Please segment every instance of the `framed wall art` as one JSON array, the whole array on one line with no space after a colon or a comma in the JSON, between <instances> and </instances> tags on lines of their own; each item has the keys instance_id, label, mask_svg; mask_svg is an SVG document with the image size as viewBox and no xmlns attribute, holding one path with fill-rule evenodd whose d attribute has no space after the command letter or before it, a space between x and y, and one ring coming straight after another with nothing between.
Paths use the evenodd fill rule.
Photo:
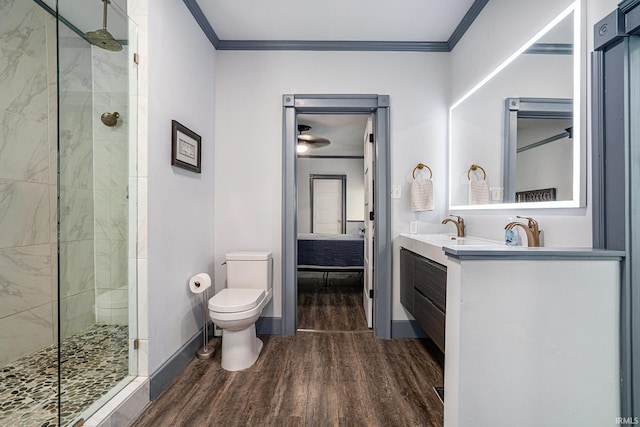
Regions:
<instances>
[{"instance_id":1,"label":"framed wall art","mask_svg":"<svg viewBox=\"0 0 640 427\"><path fill-rule=\"evenodd\" d=\"M191 130L174 120L172 120L172 153L171 164L175 166L199 173L201 173L201 137Z\"/></svg>"}]
</instances>

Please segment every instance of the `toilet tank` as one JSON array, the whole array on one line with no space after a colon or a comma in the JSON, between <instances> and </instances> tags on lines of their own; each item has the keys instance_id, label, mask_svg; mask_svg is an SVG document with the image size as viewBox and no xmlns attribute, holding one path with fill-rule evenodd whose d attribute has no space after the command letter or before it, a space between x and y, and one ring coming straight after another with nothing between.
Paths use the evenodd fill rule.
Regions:
<instances>
[{"instance_id":1,"label":"toilet tank","mask_svg":"<svg viewBox=\"0 0 640 427\"><path fill-rule=\"evenodd\" d=\"M261 289L268 290L272 288L273 266L272 253L267 251L243 251L239 252L226 253L227 274L227 288L236 288Z\"/></svg>"}]
</instances>

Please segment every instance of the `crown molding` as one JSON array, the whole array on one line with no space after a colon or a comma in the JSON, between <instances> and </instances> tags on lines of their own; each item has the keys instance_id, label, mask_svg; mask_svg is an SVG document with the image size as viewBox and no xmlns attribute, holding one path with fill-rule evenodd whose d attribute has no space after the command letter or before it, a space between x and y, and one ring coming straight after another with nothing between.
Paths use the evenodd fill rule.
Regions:
<instances>
[{"instance_id":1,"label":"crown molding","mask_svg":"<svg viewBox=\"0 0 640 427\"><path fill-rule=\"evenodd\" d=\"M259 50L282 51L398 51L427 52L448 52L449 50L446 42L421 42L399 41L313 41L291 40L221 40L216 50Z\"/></svg>"},{"instance_id":2,"label":"crown molding","mask_svg":"<svg viewBox=\"0 0 640 427\"><path fill-rule=\"evenodd\" d=\"M196 0L182 0L204 33L216 50L254 50L287 51L387 51L414 52L450 52L466 32L480 13L489 0L475 0L463 18L447 41L314 41L292 40L221 40L217 35L199 6Z\"/></svg>"},{"instance_id":3,"label":"crown molding","mask_svg":"<svg viewBox=\"0 0 640 427\"><path fill-rule=\"evenodd\" d=\"M573 44L569 43L568 44L562 43L536 43L523 52L526 54L543 54L566 55L573 55Z\"/></svg>"},{"instance_id":4,"label":"crown molding","mask_svg":"<svg viewBox=\"0 0 640 427\"><path fill-rule=\"evenodd\" d=\"M217 49L221 41L217 35L204 14L198 4L196 0L184 0L184 3L193 16L196 21L202 30L213 46Z\"/></svg>"},{"instance_id":5,"label":"crown molding","mask_svg":"<svg viewBox=\"0 0 640 427\"><path fill-rule=\"evenodd\" d=\"M449 51L453 50L456 45L470 27L480 13L489 1L490 0L475 0L474 2L449 38L447 42L448 47Z\"/></svg>"}]
</instances>

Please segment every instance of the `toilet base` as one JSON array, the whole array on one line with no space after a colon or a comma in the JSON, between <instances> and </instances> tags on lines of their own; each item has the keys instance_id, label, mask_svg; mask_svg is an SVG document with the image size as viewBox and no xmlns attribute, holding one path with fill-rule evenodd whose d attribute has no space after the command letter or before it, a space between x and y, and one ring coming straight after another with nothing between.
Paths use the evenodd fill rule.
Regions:
<instances>
[{"instance_id":1,"label":"toilet base","mask_svg":"<svg viewBox=\"0 0 640 427\"><path fill-rule=\"evenodd\" d=\"M241 330L233 330L223 329L222 334L221 359L221 364L222 368L228 371L236 371L248 368L255 363L263 347L263 343L260 339L256 337L255 323L245 329Z\"/></svg>"}]
</instances>

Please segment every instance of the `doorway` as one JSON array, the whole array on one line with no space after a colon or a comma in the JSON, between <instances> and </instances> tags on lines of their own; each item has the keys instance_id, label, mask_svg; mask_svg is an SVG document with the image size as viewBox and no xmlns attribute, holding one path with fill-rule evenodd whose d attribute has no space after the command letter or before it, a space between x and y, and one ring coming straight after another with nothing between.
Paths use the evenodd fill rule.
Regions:
<instances>
[{"instance_id":1,"label":"doorway","mask_svg":"<svg viewBox=\"0 0 640 427\"><path fill-rule=\"evenodd\" d=\"M297 297L298 235L297 200L298 188L297 175L297 156L298 114L366 114L372 116L373 135L370 140L375 166L371 177L376 183L372 196L374 209L369 213L372 219L375 215L375 234L372 238L371 258L376 259L376 267L373 271L372 309L374 321L372 326L376 337L391 338L391 273L390 220L388 198L390 186L388 180L389 125L389 97L385 95L283 95L283 102L283 242L282 266L283 288L283 323L282 334L287 335L294 335L297 328Z\"/></svg>"}]
</instances>

